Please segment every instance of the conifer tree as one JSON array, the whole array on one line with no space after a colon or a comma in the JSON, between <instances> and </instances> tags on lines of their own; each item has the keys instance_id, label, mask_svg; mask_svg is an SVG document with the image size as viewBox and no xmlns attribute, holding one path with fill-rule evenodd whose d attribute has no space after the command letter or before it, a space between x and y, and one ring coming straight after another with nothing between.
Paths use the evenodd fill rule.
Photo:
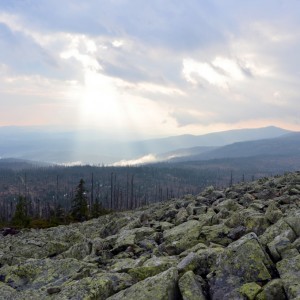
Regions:
<instances>
[{"instance_id":1,"label":"conifer tree","mask_svg":"<svg viewBox=\"0 0 300 300\"><path fill-rule=\"evenodd\" d=\"M85 183L83 179L81 179L76 189L75 197L72 201L72 205L71 214L74 220L78 221L82 221L87 220L88 216L88 204L85 187L84 186Z\"/></svg>"},{"instance_id":2,"label":"conifer tree","mask_svg":"<svg viewBox=\"0 0 300 300\"><path fill-rule=\"evenodd\" d=\"M16 226L25 227L26 227L29 225L30 221L30 219L27 213L27 202L26 197L22 196L19 196L17 205L16 206L15 214L14 215L12 220L12 224Z\"/></svg>"}]
</instances>

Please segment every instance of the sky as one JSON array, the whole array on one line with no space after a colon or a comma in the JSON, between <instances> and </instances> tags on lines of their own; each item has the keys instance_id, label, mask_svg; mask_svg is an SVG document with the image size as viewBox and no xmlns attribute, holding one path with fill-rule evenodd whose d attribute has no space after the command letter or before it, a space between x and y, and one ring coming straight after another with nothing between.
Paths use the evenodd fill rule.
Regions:
<instances>
[{"instance_id":1,"label":"sky","mask_svg":"<svg viewBox=\"0 0 300 300\"><path fill-rule=\"evenodd\" d=\"M259 127L273 125L293 130L300 130L300 103L299 99L300 85L300 0L253 0L249 1L231 0L150 0L92 0L88 1L70 0L0 0L0 126L37 126L70 129L92 129L108 136L119 134L129 137L153 137L184 134L200 134L231 129Z\"/></svg>"}]
</instances>

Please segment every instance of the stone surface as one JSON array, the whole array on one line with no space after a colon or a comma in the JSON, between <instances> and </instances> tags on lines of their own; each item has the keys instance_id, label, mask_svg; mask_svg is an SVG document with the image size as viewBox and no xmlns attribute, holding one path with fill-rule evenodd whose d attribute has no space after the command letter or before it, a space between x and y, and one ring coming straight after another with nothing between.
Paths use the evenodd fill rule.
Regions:
<instances>
[{"instance_id":1,"label":"stone surface","mask_svg":"<svg viewBox=\"0 0 300 300\"><path fill-rule=\"evenodd\" d=\"M231 299L238 288L239 290L244 283L258 282L262 283L270 280L272 277L269 270L272 265L272 263L263 250L258 242L257 237L254 233L250 233L228 246L222 255L219 262L215 274L210 278L211 296L212 299Z\"/></svg>"},{"instance_id":2,"label":"stone surface","mask_svg":"<svg viewBox=\"0 0 300 300\"><path fill-rule=\"evenodd\" d=\"M254 300L255 299L257 294L260 292L261 288L261 286L254 282L250 282L250 283L243 284L239 290L241 294L247 297L247 299L252 300Z\"/></svg>"},{"instance_id":3,"label":"stone surface","mask_svg":"<svg viewBox=\"0 0 300 300\"><path fill-rule=\"evenodd\" d=\"M178 296L179 292L176 287L178 279L178 273L176 268L172 268L164 272L163 272L156 276L148 278L133 285L129 288L118 293L108 298L110 300L131 300L135 299L154 300L152 299L161 300L174 300Z\"/></svg>"},{"instance_id":4,"label":"stone surface","mask_svg":"<svg viewBox=\"0 0 300 300\"><path fill-rule=\"evenodd\" d=\"M287 298L286 297L283 286L282 280L278 279L274 279L265 285L262 290L256 297L257 300L284 300Z\"/></svg>"},{"instance_id":5,"label":"stone surface","mask_svg":"<svg viewBox=\"0 0 300 300\"><path fill-rule=\"evenodd\" d=\"M296 172L271 178L264 178L251 182L232 186L222 191L210 186L202 193L196 196L188 195L182 198L155 204L134 211L118 212L85 222L41 230L31 229L0 231L0 299L24 300L31 299L146 299L213 299L246 299L269 300L300 299L300 188L300 173Z\"/></svg>"},{"instance_id":6,"label":"stone surface","mask_svg":"<svg viewBox=\"0 0 300 300\"><path fill-rule=\"evenodd\" d=\"M281 278L283 283L284 289L289 299L293 299L300 296L300 255L295 256L297 257L293 257L285 259L284 259L277 263L277 269Z\"/></svg>"},{"instance_id":7,"label":"stone surface","mask_svg":"<svg viewBox=\"0 0 300 300\"><path fill-rule=\"evenodd\" d=\"M201 285L196 279L195 274L191 271L187 271L179 280L179 284L178 282L179 287L183 300L205 300L206 298L204 295Z\"/></svg>"}]
</instances>

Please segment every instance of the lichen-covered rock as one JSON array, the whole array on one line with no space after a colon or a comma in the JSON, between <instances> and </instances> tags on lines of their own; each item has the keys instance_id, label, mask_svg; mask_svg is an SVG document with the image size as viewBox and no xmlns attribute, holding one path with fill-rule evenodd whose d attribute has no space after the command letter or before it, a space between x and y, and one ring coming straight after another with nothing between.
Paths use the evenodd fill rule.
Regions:
<instances>
[{"instance_id":1,"label":"lichen-covered rock","mask_svg":"<svg viewBox=\"0 0 300 300\"><path fill-rule=\"evenodd\" d=\"M279 261L282 257L283 259L284 254L286 251L291 249L292 247L292 245L289 239L283 236L278 235L272 242L271 242L267 245L267 249L268 247L270 253L273 260L274 261Z\"/></svg>"},{"instance_id":2,"label":"lichen-covered rock","mask_svg":"<svg viewBox=\"0 0 300 300\"><path fill-rule=\"evenodd\" d=\"M196 271L198 275L205 276L212 272L216 269L216 265L219 260L220 262L220 259L225 249L219 246L217 247L202 249L198 249L197 253L199 257L199 262L198 267Z\"/></svg>"},{"instance_id":3,"label":"lichen-covered rock","mask_svg":"<svg viewBox=\"0 0 300 300\"><path fill-rule=\"evenodd\" d=\"M284 259L277 263L276 266L283 283L284 289L289 299L293 299L297 297L300 297L300 279L299 281L300 275L300 254L295 257Z\"/></svg>"},{"instance_id":4,"label":"lichen-covered rock","mask_svg":"<svg viewBox=\"0 0 300 300\"><path fill-rule=\"evenodd\" d=\"M255 299L257 294L260 292L261 288L261 286L254 282L250 282L250 283L243 284L239 290L241 294L247 297L247 299L252 300L254 300Z\"/></svg>"},{"instance_id":5,"label":"lichen-covered rock","mask_svg":"<svg viewBox=\"0 0 300 300\"><path fill-rule=\"evenodd\" d=\"M171 266L175 266L178 264L178 260L177 256L163 256L159 257L153 256L144 262L143 266L154 266L165 265L169 266L169 269Z\"/></svg>"},{"instance_id":6,"label":"lichen-covered rock","mask_svg":"<svg viewBox=\"0 0 300 300\"><path fill-rule=\"evenodd\" d=\"M219 225L206 226L202 227L200 235L200 238L202 238L207 241L208 241L225 246L229 245L232 241L228 236L230 229L226 226L223 224L217 224Z\"/></svg>"},{"instance_id":7,"label":"lichen-covered rock","mask_svg":"<svg viewBox=\"0 0 300 300\"><path fill-rule=\"evenodd\" d=\"M128 274L132 276L133 279L137 281L141 281L149 277L155 276L156 275L168 269L169 266L162 264L161 265L153 266L144 266L133 268L128 271Z\"/></svg>"},{"instance_id":8,"label":"lichen-covered rock","mask_svg":"<svg viewBox=\"0 0 300 300\"><path fill-rule=\"evenodd\" d=\"M264 233L266 229L270 226L270 223L264 214L260 213L254 213L246 216L245 220L243 225L246 227L248 233L249 232L253 232L257 234L258 236Z\"/></svg>"},{"instance_id":9,"label":"lichen-covered rock","mask_svg":"<svg viewBox=\"0 0 300 300\"><path fill-rule=\"evenodd\" d=\"M267 178L232 186L223 192L210 187L198 196L189 195L183 198L154 204L132 211L114 213L81 223L77 223L43 230L25 229L14 235L0 236L0 299L24 300L31 299L142 299L243 299L267 300L300 299L300 208L299 190L300 186L300 171L279 177Z\"/></svg>"},{"instance_id":10,"label":"lichen-covered rock","mask_svg":"<svg viewBox=\"0 0 300 300\"><path fill-rule=\"evenodd\" d=\"M147 227L140 227L142 228L138 228L130 230L124 230L120 232L117 239L115 244L115 248L119 248L122 249L135 244L140 241L146 237L151 235L155 232L154 229Z\"/></svg>"},{"instance_id":11,"label":"lichen-covered rock","mask_svg":"<svg viewBox=\"0 0 300 300\"><path fill-rule=\"evenodd\" d=\"M284 290L282 282L282 280L278 279L274 279L266 284L256 297L257 300L286 300L286 296Z\"/></svg>"},{"instance_id":12,"label":"lichen-covered rock","mask_svg":"<svg viewBox=\"0 0 300 300\"><path fill-rule=\"evenodd\" d=\"M182 273L184 273L188 271L193 271L198 267L200 263L200 259L199 255L193 252L190 252L186 257L181 260L177 266L178 271Z\"/></svg>"},{"instance_id":13,"label":"lichen-covered rock","mask_svg":"<svg viewBox=\"0 0 300 300\"><path fill-rule=\"evenodd\" d=\"M202 226L202 225L199 221L193 220L189 221L181 224L175 227L165 231L163 237L166 242L171 242L179 240L182 238L186 238L187 236L191 239L197 240L199 236L200 230Z\"/></svg>"},{"instance_id":14,"label":"lichen-covered rock","mask_svg":"<svg viewBox=\"0 0 300 300\"><path fill-rule=\"evenodd\" d=\"M296 238L296 236L292 228L286 223L284 219L280 219L279 221L267 228L265 232L259 237L260 242L265 246L272 241L278 236L280 236L288 238L292 243Z\"/></svg>"},{"instance_id":15,"label":"lichen-covered rock","mask_svg":"<svg viewBox=\"0 0 300 300\"><path fill-rule=\"evenodd\" d=\"M54 298L62 300L75 299L95 299L104 300L108 298L113 292L112 281L107 278L100 275L97 275L93 277L87 277L82 279L78 281L71 281L64 284L61 288L60 293L59 291Z\"/></svg>"},{"instance_id":16,"label":"lichen-covered rock","mask_svg":"<svg viewBox=\"0 0 300 300\"><path fill-rule=\"evenodd\" d=\"M59 257L66 258L74 258L80 260L82 260L92 252L92 243L87 241L86 242L78 243L72 246L66 251L62 253L61 253Z\"/></svg>"},{"instance_id":17,"label":"lichen-covered rock","mask_svg":"<svg viewBox=\"0 0 300 300\"><path fill-rule=\"evenodd\" d=\"M112 259L110 262L111 264L109 269L113 272L126 272L131 269L136 268L140 266L144 263L147 258L146 257L142 257L138 259L127 258L121 259Z\"/></svg>"},{"instance_id":18,"label":"lichen-covered rock","mask_svg":"<svg viewBox=\"0 0 300 300\"><path fill-rule=\"evenodd\" d=\"M226 209L228 211L232 212L237 211L243 209L243 206L239 204L236 200L231 199L227 199L221 202L217 205L216 205L215 209L218 209L220 211L222 209Z\"/></svg>"},{"instance_id":19,"label":"lichen-covered rock","mask_svg":"<svg viewBox=\"0 0 300 300\"><path fill-rule=\"evenodd\" d=\"M257 239L257 237L254 233L250 233L228 246L220 258L216 271L210 278L211 299L232 299L243 284L253 282L262 283L271 279L270 269L272 268L272 263L261 247Z\"/></svg>"},{"instance_id":20,"label":"lichen-covered rock","mask_svg":"<svg viewBox=\"0 0 300 300\"><path fill-rule=\"evenodd\" d=\"M297 238L292 244L293 248L298 249L296 250L300 251L300 238Z\"/></svg>"},{"instance_id":21,"label":"lichen-covered rock","mask_svg":"<svg viewBox=\"0 0 300 300\"><path fill-rule=\"evenodd\" d=\"M204 295L201 285L196 279L195 274L191 271L187 271L179 280L179 284L178 282L179 287L183 300L205 300L206 298Z\"/></svg>"},{"instance_id":22,"label":"lichen-covered rock","mask_svg":"<svg viewBox=\"0 0 300 300\"><path fill-rule=\"evenodd\" d=\"M298 216L289 217L285 218L285 222L290 226L297 236L298 237L300 237L300 210Z\"/></svg>"},{"instance_id":23,"label":"lichen-covered rock","mask_svg":"<svg viewBox=\"0 0 300 300\"><path fill-rule=\"evenodd\" d=\"M269 222L273 224L277 222L277 221L283 217L283 214L281 210L277 207L276 203L272 201L270 205L268 207L265 214Z\"/></svg>"},{"instance_id":24,"label":"lichen-covered rock","mask_svg":"<svg viewBox=\"0 0 300 300\"><path fill-rule=\"evenodd\" d=\"M73 259L68 258L66 259L61 259L58 261L47 259L42 260L42 259L37 260L33 259L29 260L24 263L18 265L10 266L5 266L0 269L0 277L4 278L4 282L8 284L12 287L19 290L26 289L29 287L36 289L47 285L51 283L58 282L62 283L68 280L74 276L79 276L83 272L91 272L97 268L97 266L83 262Z\"/></svg>"},{"instance_id":25,"label":"lichen-covered rock","mask_svg":"<svg viewBox=\"0 0 300 300\"><path fill-rule=\"evenodd\" d=\"M186 209L187 213L191 216L192 215L196 215L205 214L207 212L208 208L208 206L206 205L197 206L193 203L192 203L188 205Z\"/></svg>"},{"instance_id":26,"label":"lichen-covered rock","mask_svg":"<svg viewBox=\"0 0 300 300\"><path fill-rule=\"evenodd\" d=\"M131 300L135 299L152 300L154 299L159 300L173 300L177 297L179 292L177 287L178 275L176 268L170 268L170 269L152 277L150 277L131 286L131 287L124 290L108 298L110 300Z\"/></svg>"},{"instance_id":27,"label":"lichen-covered rock","mask_svg":"<svg viewBox=\"0 0 300 300\"><path fill-rule=\"evenodd\" d=\"M179 255L180 258L182 258L186 257L189 253L193 252L197 252L198 250L207 249L208 247L208 246L201 242L199 243L185 251L181 252Z\"/></svg>"},{"instance_id":28,"label":"lichen-covered rock","mask_svg":"<svg viewBox=\"0 0 300 300\"><path fill-rule=\"evenodd\" d=\"M190 248L199 242L199 236L202 225L199 221L194 220L190 220L175 227L165 231L163 235L164 240L166 244L172 245L175 249L175 252L178 254L189 248Z\"/></svg>"},{"instance_id":29,"label":"lichen-covered rock","mask_svg":"<svg viewBox=\"0 0 300 300\"><path fill-rule=\"evenodd\" d=\"M17 295L17 294L16 290L0 281L0 300L12 300L16 299Z\"/></svg>"},{"instance_id":30,"label":"lichen-covered rock","mask_svg":"<svg viewBox=\"0 0 300 300\"><path fill-rule=\"evenodd\" d=\"M232 240L234 241L240 238L246 233L247 229L245 226L238 226L234 228L230 230L230 231L227 236Z\"/></svg>"},{"instance_id":31,"label":"lichen-covered rock","mask_svg":"<svg viewBox=\"0 0 300 300\"><path fill-rule=\"evenodd\" d=\"M183 207L182 209L181 207L175 217L175 225L178 225L186 221L189 215L188 214L187 210Z\"/></svg>"}]
</instances>

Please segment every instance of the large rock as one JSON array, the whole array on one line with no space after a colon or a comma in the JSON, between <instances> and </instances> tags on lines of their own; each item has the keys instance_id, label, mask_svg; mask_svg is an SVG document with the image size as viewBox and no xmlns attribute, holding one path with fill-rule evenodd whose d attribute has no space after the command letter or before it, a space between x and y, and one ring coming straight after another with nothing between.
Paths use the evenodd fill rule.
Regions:
<instances>
[{"instance_id":1,"label":"large rock","mask_svg":"<svg viewBox=\"0 0 300 300\"><path fill-rule=\"evenodd\" d=\"M17 295L17 294L16 290L0 281L0 300L11 300L16 299Z\"/></svg>"},{"instance_id":2,"label":"large rock","mask_svg":"<svg viewBox=\"0 0 300 300\"><path fill-rule=\"evenodd\" d=\"M280 219L279 221L267 228L265 232L259 237L260 242L265 246L271 242L278 236L280 236L288 238L292 243L296 238L296 237L295 233L291 227L286 223L284 219Z\"/></svg>"},{"instance_id":3,"label":"large rock","mask_svg":"<svg viewBox=\"0 0 300 300\"><path fill-rule=\"evenodd\" d=\"M188 271L193 271L198 268L199 265L201 260L199 255L193 252L190 252L186 257L181 260L177 266L178 271L184 273Z\"/></svg>"},{"instance_id":4,"label":"large rock","mask_svg":"<svg viewBox=\"0 0 300 300\"><path fill-rule=\"evenodd\" d=\"M221 256L215 274L211 274L210 279L210 283L211 299L232 299L241 294L240 289L243 284L252 282L261 284L272 279L271 271L272 263L269 258L259 244L257 237L254 233L250 233L228 246L228 247Z\"/></svg>"},{"instance_id":5,"label":"large rock","mask_svg":"<svg viewBox=\"0 0 300 300\"><path fill-rule=\"evenodd\" d=\"M282 280L278 279L275 279L266 284L256 297L257 300L286 300L286 296L284 290Z\"/></svg>"},{"instance_id":6,"label":"large rock","mask_svg":"<svg viewBox=\"0 0 300 300\"><path fill-rule=\"evenodd\" d=\"M212 247L214 248L199 249L196 253L198 254L199 258L199 262L198 267L196 271L196 273L202 276L205 276L210 273L214 271L215 271L217 263L220 259L221 258L224 251L225 251L224 248L220 247Z\"/></svg>"},{"instance_id":7,"label":"large rock","mask_svg":"<svg viewBox=\"0 0 300 300\"><path fill-rule=\"evenodd\" d=\"M131 300L135 299L152 300L173 300L177 298L179 293L177 285L178 277L178 273L175 267L170 269L152 277L150 277L133 285L129 288L122 291L108 298L110 300Z\"/></svg>"},{"instance_id":8,"label":"large rock","mask_svg":"<svg viewBox=\"0 0 300 300\"><path fill-rule=\"evenodd\" d=\"M298 255L290 258L284 259L277 263L277 269L282 280L285 291L289 299L293 299L299 297L300 299L300 254Z\"/></svg>"},{"instance_id":9,"label":"large rock","mask_svg":"<svg viewBox=\"0 0 300 300\"><path fill-rule=\"evenodd\" d=\"M131 246L137 243L145 238L153 234L155 231L154 229L146 227L140 227L142 228L138 228L130 230L124 230L120 232L117 239L115 244L115 248L125 249L126 247Z\"/></svg>"},{"instance_id":10,"label":"large rock","mask_svg":"<svg viewBox=\"0 0 300 300\"><path fill-rule=\"evenodd\" d=\"M29 289L27 288L38 289L49 284L59 283L60 284L67 281L72 278L80 276L85 271L85 275L97 270L97 266L73 259L68 258L66 259L55 260L47 259L41 259L37 260L33 259L29 260L22 264L11 266L5 266L0 269L0 277L3 278L5 283L18 290Z\"/></svg>"},{"instance_id":11,"label":"large rock","mask_svg":"<svg viewBox=\"0 0 300 300\"><path fill-rule=\"evenodd\" d=\"M203 226L201 230L200 237L201 238L209 242L212 242L220 245L225 246L229 245L232 241L228 236L230 230L226 225L222 224L217 224L219 225L207 226Z\"/></svg>"},{"instance_id":12,"label":"large rock","mask_svg":"<svg viewBox=\"0 0 300 300\"><path fill-rule=\"evenodd\" d=\"M267 219L268 219L270 223L274 224L275 223L284 216L281 210L279 209L274 201L272 201L268 207L265 214Z\"/></svg>"},{"instance_id":13,"label":"large rock","mask_svg":"<svg viewBox=\"0 0 300 300\"><path fill-rule=\"evenodd\" d=\"M192 271L187 271L179 280L179 284L178 282L179 287L183 300L205 300L206 298L204 295L201 284L197 281L195 275Z\"/></svg>"},{"instance_id":14,"label":"large rock","mask_svg":"<svg viewBox=\"0 0 300 300\"><path fill-rule=\"evenodd\" d=\"M175 250L174 250L176 254L178 254L189 248L190 248L198 243L199 243L199 237L200 231L203 225L198 221L194 220L190 220L175 227L165 231L163 235L163 239L164 239L166 245L170 245L174 247Z\"/></svg>"},{"instance_id":15,"label":"large rock","mask_svg":"<svg viewBox=\"0 0 300 300\"><path fill-rule=\"evenodd\" d=\"M300 237L300 210L299 213L297 216L294 216L285 218L285 222L290 226L297 236L298 237Z\"/></svg>"},{"instance_id":16,"label":"large rock","mask_svg":"<svg viewBox=\"0 0 300 300\"><path fill-rule=\"evenodd\" d=\"M239 290L239 292L243 295L248 299L250 300L254 300L255 299L257 294L261 291L261 286L254 282L250 282L250 283L243 284Z\"/></svg>"},{"instance_id":17,"label":"large rock","mask_svg":"<svg viewBox=\"0 0 300 300\"><path fill-rule=\"evenodd\" d=\"M170 242L177 241L183 238L185 239L188 238L192 240L197 240L199 236L200 231L202 227L202 225L199 221L193 220L189 221L181 224L170 229L165 231L163 237L166 242Z\"/></svg>"}]
</instances>

